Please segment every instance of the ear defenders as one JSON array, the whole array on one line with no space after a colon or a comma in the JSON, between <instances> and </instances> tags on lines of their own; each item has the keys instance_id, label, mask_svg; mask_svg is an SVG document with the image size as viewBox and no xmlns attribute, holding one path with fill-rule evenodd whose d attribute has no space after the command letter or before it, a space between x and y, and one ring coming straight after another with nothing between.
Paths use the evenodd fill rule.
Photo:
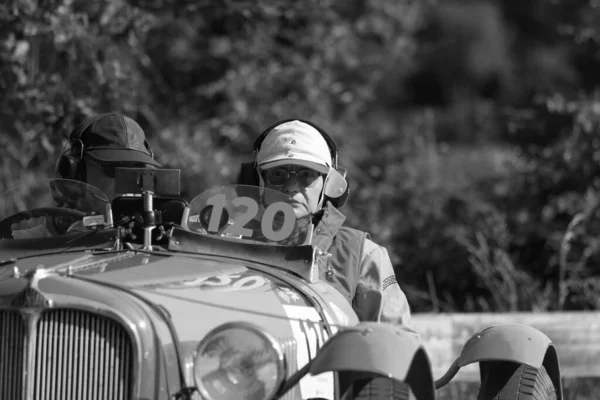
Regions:
<instances>
[{"instance_id":1,"label":"ear defenders","mask_svg":"<svg viewBox=\"0 0 600 400\"><path fill-rule=\"evenodd\" d=\"M327 143L332 159L332 166L324 184L324 202L329 201L334 207L339 208L345 204L350 190L346 169L338 166L338 149L336 143L328 134L315 124L306 120L294 118L279 121L273 124L263 131L255 141L253 145L254 159L253 163L244 163L237 179L237 184L259 185L258 168L256 159L262 143L271 130L282 123L294 121L299 121L309 125L317 130Z\"/></svg>"},{"instance_id":2,"label":"ear defenders","mask_svg":"<svg viewBox=\"0 0 600 400\"><path fill-rule=\"evenodd\" d=\"M68 149L64 151L58 159L55 166L55 174L57 178L85 181L85 172L81 163L84 153L84 146L81 140L81 136L85 130L95 122L97 118L90 118L86 123L82 123L77 130L70 135L69 140Z\"/></svg>"}]
</instances>

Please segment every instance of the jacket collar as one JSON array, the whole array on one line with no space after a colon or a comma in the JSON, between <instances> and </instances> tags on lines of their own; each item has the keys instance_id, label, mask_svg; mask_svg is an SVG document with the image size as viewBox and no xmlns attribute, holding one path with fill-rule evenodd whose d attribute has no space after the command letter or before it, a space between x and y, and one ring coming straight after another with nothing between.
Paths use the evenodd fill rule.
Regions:
<instances>
[{"instance_id":1,"label":"jacket collar","mask_svg":"<svg viewBox=\"0 0 600 400\"><path fill-rule=\"evenodd\" d=\"M346 216L328 202L326 205L321 211L322 214L314 230L311 244L320 249L325 251L331 247L334 237L342 226L346 219Z\"/></svg>"}]
</instances>

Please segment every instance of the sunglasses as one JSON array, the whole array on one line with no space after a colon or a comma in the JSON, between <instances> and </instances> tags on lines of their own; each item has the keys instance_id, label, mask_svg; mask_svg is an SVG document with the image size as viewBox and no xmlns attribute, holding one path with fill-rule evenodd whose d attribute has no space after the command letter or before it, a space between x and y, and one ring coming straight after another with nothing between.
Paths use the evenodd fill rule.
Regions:
<instances>
[{"instance_id":1,"label":"sunglasses","mask_svg":"<svg viewBox=\"0 0 600 400\"><path fill-rule=\"evenodd\" d=\"M283 186L286 181L290 178L292 174L295 174L298 182L304 188L313 186L322 174L312 169L305 168L295 171L291 171L285 168L271 168L273 169L264 170L263 175L266 181L273 186Z\"/></svg>"}]
</instances>

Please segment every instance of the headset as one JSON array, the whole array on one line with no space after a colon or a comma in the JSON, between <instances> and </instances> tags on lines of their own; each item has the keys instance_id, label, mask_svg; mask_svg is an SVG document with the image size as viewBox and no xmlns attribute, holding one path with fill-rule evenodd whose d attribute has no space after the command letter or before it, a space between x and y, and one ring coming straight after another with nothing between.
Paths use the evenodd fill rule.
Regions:
<instances>
[{"instance_id":1,"label":"headset","mask_svg":"<svg viewBox=\"0 0 600 400\"><path fill-rule=\"evenodd\" d=\"M330 183L329 178L325 183L324 192L324 205L328 200L334 207L339 208L346 203L350 190L350 186L347 175L347 169L338 166L338 149L334 140L323 130L315 124L306 120L295 118L291 118L278 121L263 131L255 141L253 145L253 151L254 161L250 162L242 163L240 171L237 178L237 184L246 185L259 186L260 184L258 173L257 157L262 143L271 130L283 123L294 121L298 121L306 124L317 130L325 140L331 153L332 163L333 168L344 182L344 190L333 193L325 194L325 193L334 191L327 190L329 184L339 185L340 182Z\"/></svg>"},{"instance_id":2,"label":"headset","mask_svg":"<svg viewBox=\"0 0 600 400\"><path fill-rule=\"evenodd\" d=\"M82 123L69 137L68 149L64 151L58 159L55 166L55 174L58 178L85 181L85 171L82 165L82 161L84 153L84 145L81 139L83 132L89 128L98 118L90 118L89 121Z\"/></svg>"},{"instance_id":3,"label":"headset","mask_svg":"<svg viewBox=\"0 0 600 400\"><path fill-rule=\"evenodd\" d=\"M55 166L55 174L57 178L76 180L85 182L86 178L85 170L85 166L82 162L85 151L95 149L92 147L86 149L81 138L84 132L94 123L102 117L109 115L110 114L102 114L94 117L90 117L87 121L81 123L79 127L72 132L69 137L68 149L65 150L58 159ZM146 141L145 146L149 152L152 159L154 159L154 153Z\"/></svg>"}]
</instances>

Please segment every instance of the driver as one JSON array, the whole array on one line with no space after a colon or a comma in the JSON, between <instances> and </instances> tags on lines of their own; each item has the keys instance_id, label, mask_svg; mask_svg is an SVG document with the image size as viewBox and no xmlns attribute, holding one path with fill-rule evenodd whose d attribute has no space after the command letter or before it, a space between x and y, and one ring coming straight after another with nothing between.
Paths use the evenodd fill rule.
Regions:
<instances>
[{"instance_id":1,"label":"driver","mask_svg":"<svg viewBox=\"0 0 600 400\"><path fill-rule=\"evenodd\" d=\"M143 130L137 122L127 116L113 112L87 118L70 133L66 150L57 160L55 174L57 178L79 181L92 185L111 201L115 196L115 167L157 168L161 166L154 157ZM18 222L12 226L13 238L36 238L58 236L57 228L45 217L38 217ZM55 182L51 189L59 206L87 211L91 208L90 204L81 204L81 200L87 200L92 197L76 193L86 189L76 185L69 186L67 181ZM104 210L105 202L100 199L100 213ZM73 230L71 225L69 231Z\"/></svg>"},{"instance_id":2,"label":"driver","mask_svg":"<svg viewBox=\"0 0 600 400\"><path fill-rule=\"evenodd\" d=\"M279 191L294 199L293 208L298 219L312 214L314 228L311 244L330 255L320 266L321 278L336 287L349 301L361 321L380 321L403 325L408 330L419 335L412 323L410 309L405 295L398 284L390 258L385 248L373 242L368 233L344 226L345 217L334 204L341 203L348 190L346 179L337 170L337 149L331 138L308 121L287 120L269 127L255 142L255 161L253 165L260 186ZM238 179L239 183L249 183L243 169Z\"/></svg>"}]
</instances>

